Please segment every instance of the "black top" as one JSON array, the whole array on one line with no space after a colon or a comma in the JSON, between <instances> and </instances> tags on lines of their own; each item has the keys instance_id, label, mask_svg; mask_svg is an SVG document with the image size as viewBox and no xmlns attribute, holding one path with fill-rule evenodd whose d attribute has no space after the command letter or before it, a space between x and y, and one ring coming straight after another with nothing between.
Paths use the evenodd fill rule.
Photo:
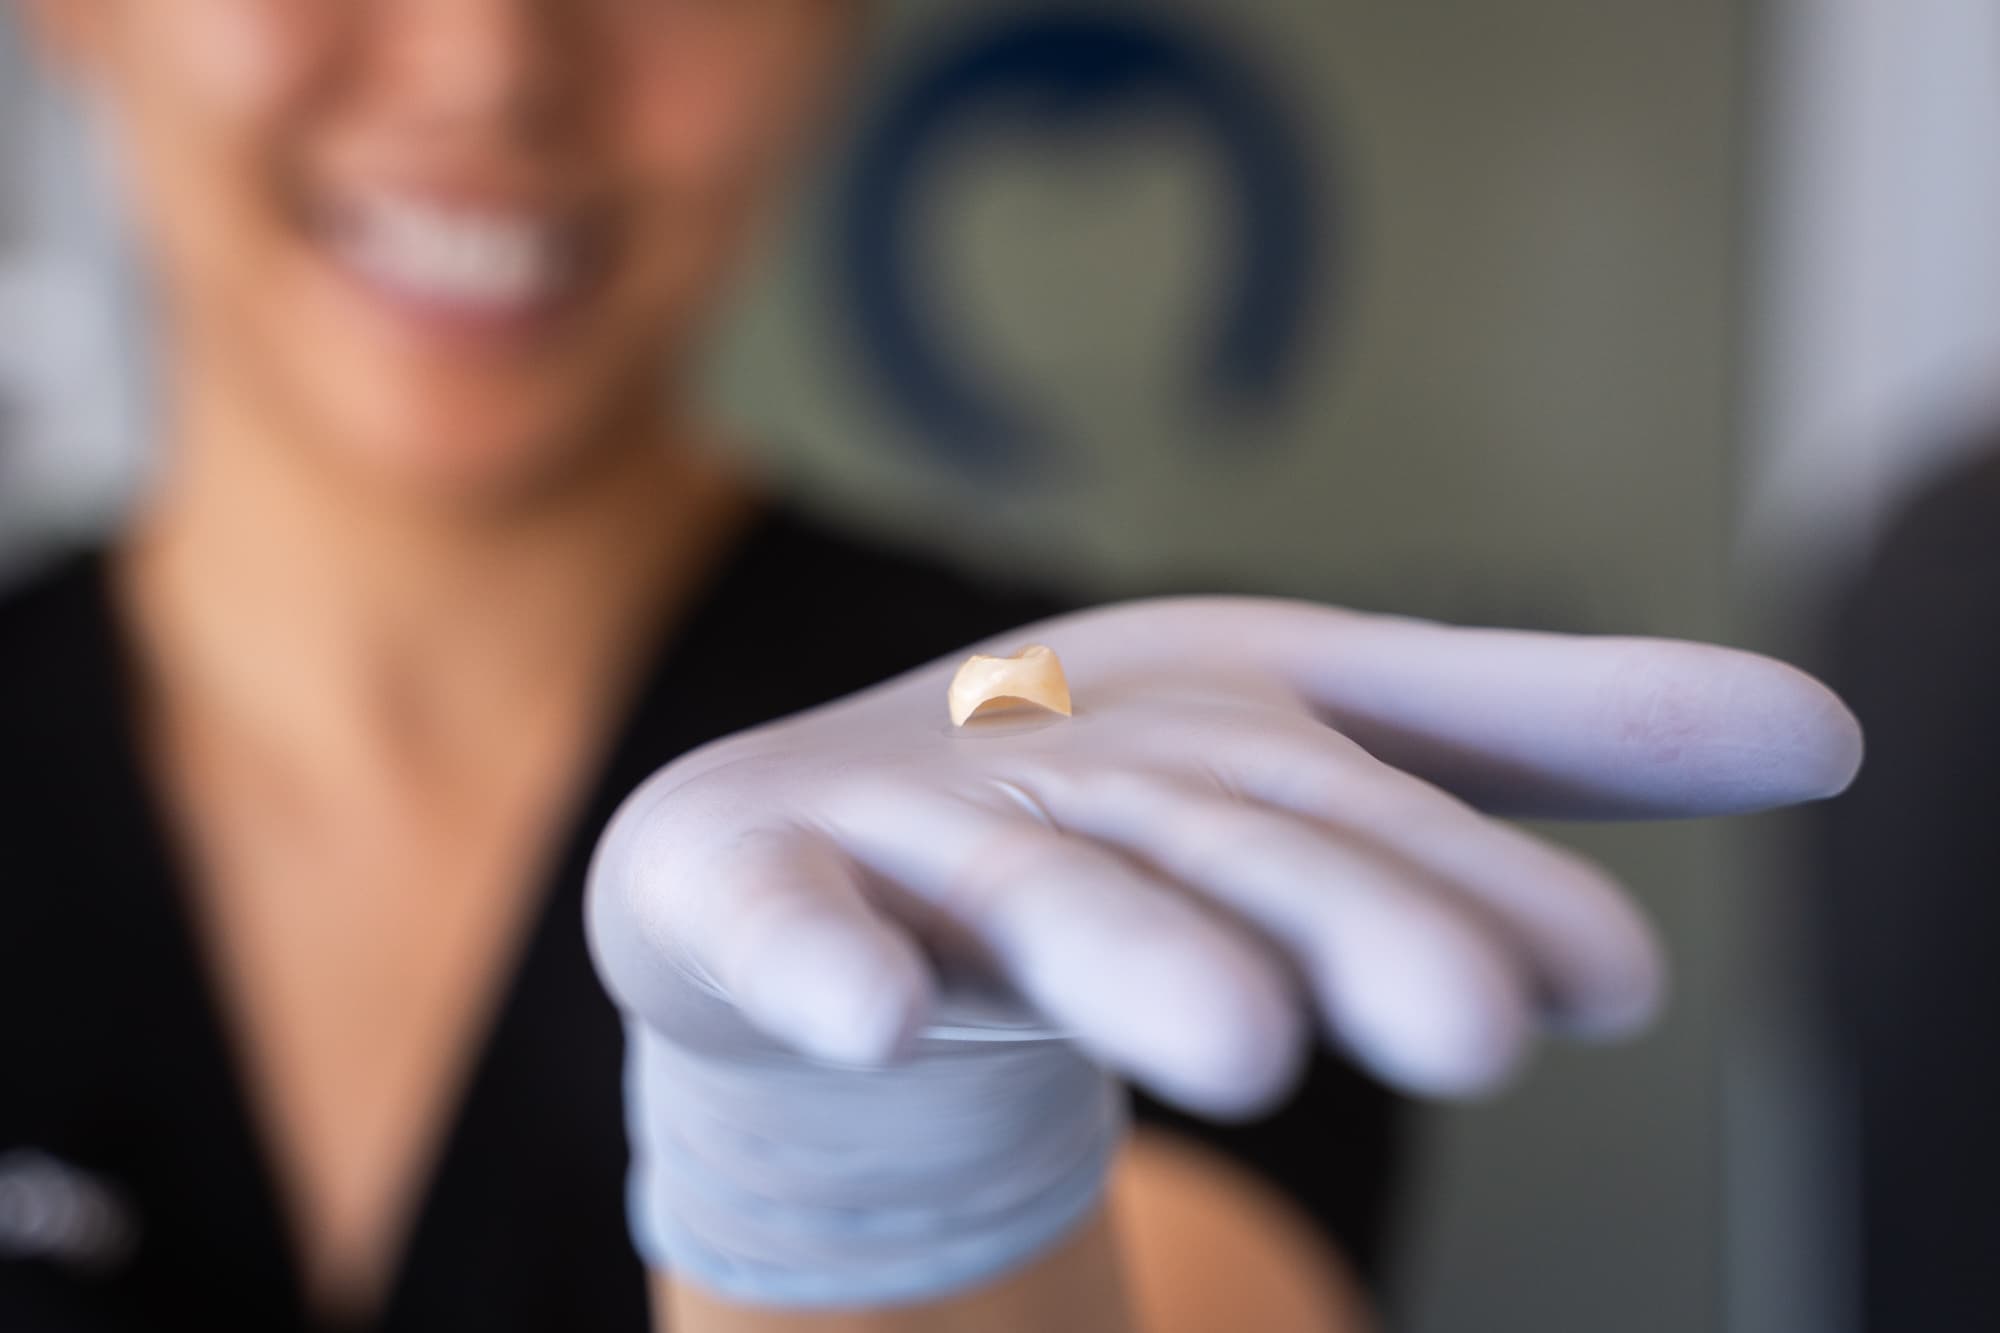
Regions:
<instances>
[{"instance_id":1,"label":"black top","mask_svg":"<svg viewBox=\"0 0 2000 1333\"><path fill-rule=\"evenodd\" d=\"M1831 673L1868 731L1868 760L1852 792L1815 815L1820 869L1805 901L1824 926L1831 1003L1828 1030L1857 1155L1866 1329L1871 1333L2000 1329L2000 1288L1994 1272L2000 1245L2000 971L1994 954L2000 947L2000 451L1993 449L1933 484L1900 514L1840 602Z\"/></svg>"},{"instance_id":2,"label":"black top","mask_svg":"<svg viewBox=\"0 0 2000 1333\"><path fill-rule=\"evenodd\" d=\"M138 763L129 659L110 608L102 554L78 556L0 603L0 1330L310 1329L285 1214L195 935L159 804ZM543 908L449 1125L379 1328L639 1332L647 1321L642 1272L624 1230L620 1025L586 958L580 899L588 853L619 799L657 767L709 739L814 705L1049 611L1047 600L973 584L939 568L780 513L762 519L655 662L568 838ZM1368 1272L1377 1254L1396 1128L1389 1097L1346 1067L1323 1059L1292 1107L1261 1127L1194 1131L1245 1160L1299 1200ZM805 676L787 670L795 642L829 646Z\"/></svg>"}]
</instances>

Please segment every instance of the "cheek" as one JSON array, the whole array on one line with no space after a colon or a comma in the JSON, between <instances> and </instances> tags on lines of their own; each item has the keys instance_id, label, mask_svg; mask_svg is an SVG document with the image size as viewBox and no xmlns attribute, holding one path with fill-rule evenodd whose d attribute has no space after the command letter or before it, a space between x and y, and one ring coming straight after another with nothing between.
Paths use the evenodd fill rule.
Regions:
<instances>
[{"instance_id":1,"label":"cheek","mask_svg":"<svg viewBox=\"0 0 2000 1333\"><path fill-rule=\"evenodd\" d=\"M780 177L795 128L793 106L772 90L792 88L796 76L774 59L748 62L717 61L704 70L679 73L673 78L626 77L619 111L621 172L629 182L644 240L626 292L665 322L670 339L678 343L697 336L732 284L776 178Z\"/></svg>"},{"instance_id":2,"label":"cheek","mask_svg":"<svg viewBox=\"0 0 2000 1333\"><path fill-rule=\"evenodd\" d=\"M153 0L128 0L120 8L115 41L118 82L157 98L166 97L212 122L216 129L254 126L277 119L301 99L338 35L337 6L298 0L182 0L165 4Z\"/></svg>"},{"instance_id":3,"label":"cheek","mask_svg":"<svg viewBox=\"0 0 2000 1333\"><path fill-rule=\"evenodd\" d=\"M795 108L783 90L793 86L797 74L782 60L772 55L734 60L718 60L693 68L676 69L670 77L650 76L646 70L628 70L621 86L628 90L619 114L629 170L646 185L648 194L671 196L681 207L733 206L758 190L771 175L786 140Z\"/></svg>"},{"instance_id":4,"label":"cheek","mask_svg":"<svg viewBox=\"0 0 2000 1333\"><path fill-rule=\"evenodd\" d=\"M272 189L279 150L309 97L315 70L323 64L329 36L324 5L280 0L193 0L170 4L127 0L113 33L101 91L115 121L129 179L142 196L141 220L153 244L169 252L168 277L212 280L217 256L254 254L259 232L275 220Z\"/></svg>"}]
</instances>

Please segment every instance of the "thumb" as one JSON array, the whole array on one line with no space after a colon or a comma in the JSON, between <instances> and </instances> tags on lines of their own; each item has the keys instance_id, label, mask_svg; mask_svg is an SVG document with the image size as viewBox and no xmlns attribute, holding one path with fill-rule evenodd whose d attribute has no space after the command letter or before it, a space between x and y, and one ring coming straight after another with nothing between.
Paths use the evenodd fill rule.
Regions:
<instances>
[{"instance_id":1,"label":"thumb","mask_svg":"<svg viewBox=\"0 0 2000 1333\"><path fill-rule=\"evenodd\" d=\"M743 1046L745 1035L728 1010L764 1035L806 1056L841 1064L870 1065L888 1062L900 1053L932 1009L936 982L913 940L867 900L858 868L825 838L798 828L758 829L694 860L666 853L665 828L639 803L612 823L593 865L586 910L591 947L601 978L621 1006L657 1030L708 1045Z\"/></svg>"}]
</instances>

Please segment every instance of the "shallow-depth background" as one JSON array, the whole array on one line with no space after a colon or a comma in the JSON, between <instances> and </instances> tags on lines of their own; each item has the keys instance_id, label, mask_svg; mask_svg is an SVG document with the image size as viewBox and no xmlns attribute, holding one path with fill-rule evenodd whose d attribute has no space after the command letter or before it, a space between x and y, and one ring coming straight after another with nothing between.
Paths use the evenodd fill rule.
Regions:
<instances>
[{"instance_id":1,"label":"shallow-depth background","mask_svg":"<svg viewBox=\"0 0 2000 1333\"><path fill-rule=\"evenodd\" d=\"M715 365L716 399L750 449L824 506L938 545L970 563L1032 568L1101 596L1193 584L1255 587L1463 620L1707 637L1803 651L1814 602L1900 484L1937 462L1907 442L1948 437L1995 376L2000 155L1991 154L1998 20L1977 0L1491 0L1233 0L1199 4L907 0L887 8L862 107L767 249ZM1408 1207L1393 1325L1425 1333L1465 1330L1830 1330L1845 1310L1840 1117L1803 1042L1783 840L1743 824L1564 833L1626 875L1666 933L1678 970L1673 1016L1645 1043L1609 1054L1551 1050L1522 1085L1493 1104L1431 1115ZM115 229L82 132L35 84L0 19L0 568L100 529L144 470L142 296L121 279Z\"/></svg>"}]
</instances>

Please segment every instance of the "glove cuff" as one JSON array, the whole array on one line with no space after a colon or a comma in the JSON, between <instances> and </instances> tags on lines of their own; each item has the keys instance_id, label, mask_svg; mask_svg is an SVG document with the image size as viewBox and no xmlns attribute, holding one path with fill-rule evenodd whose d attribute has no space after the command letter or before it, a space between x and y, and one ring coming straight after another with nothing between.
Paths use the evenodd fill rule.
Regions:
<instances>
[{"instance_id":1,"label":"glove cuff","mask_svg":"<svg viewBox=\"0 0 2000 1333\"><path fill-rule=\"evenodd\" d=\"M627 1109L632 1153L627 1211L637 1249L650 1266L679 1275L726 1299L753 1306L846 1309L924 1303L970 1289L1023 1266L1077 1228L1100 1199L1127 1121L1123 1089L1063 1040L1008 1042L925 1040L908 1061L879 1071L694 1055L628 1018Z\"/></svg>"}]
</instances>

